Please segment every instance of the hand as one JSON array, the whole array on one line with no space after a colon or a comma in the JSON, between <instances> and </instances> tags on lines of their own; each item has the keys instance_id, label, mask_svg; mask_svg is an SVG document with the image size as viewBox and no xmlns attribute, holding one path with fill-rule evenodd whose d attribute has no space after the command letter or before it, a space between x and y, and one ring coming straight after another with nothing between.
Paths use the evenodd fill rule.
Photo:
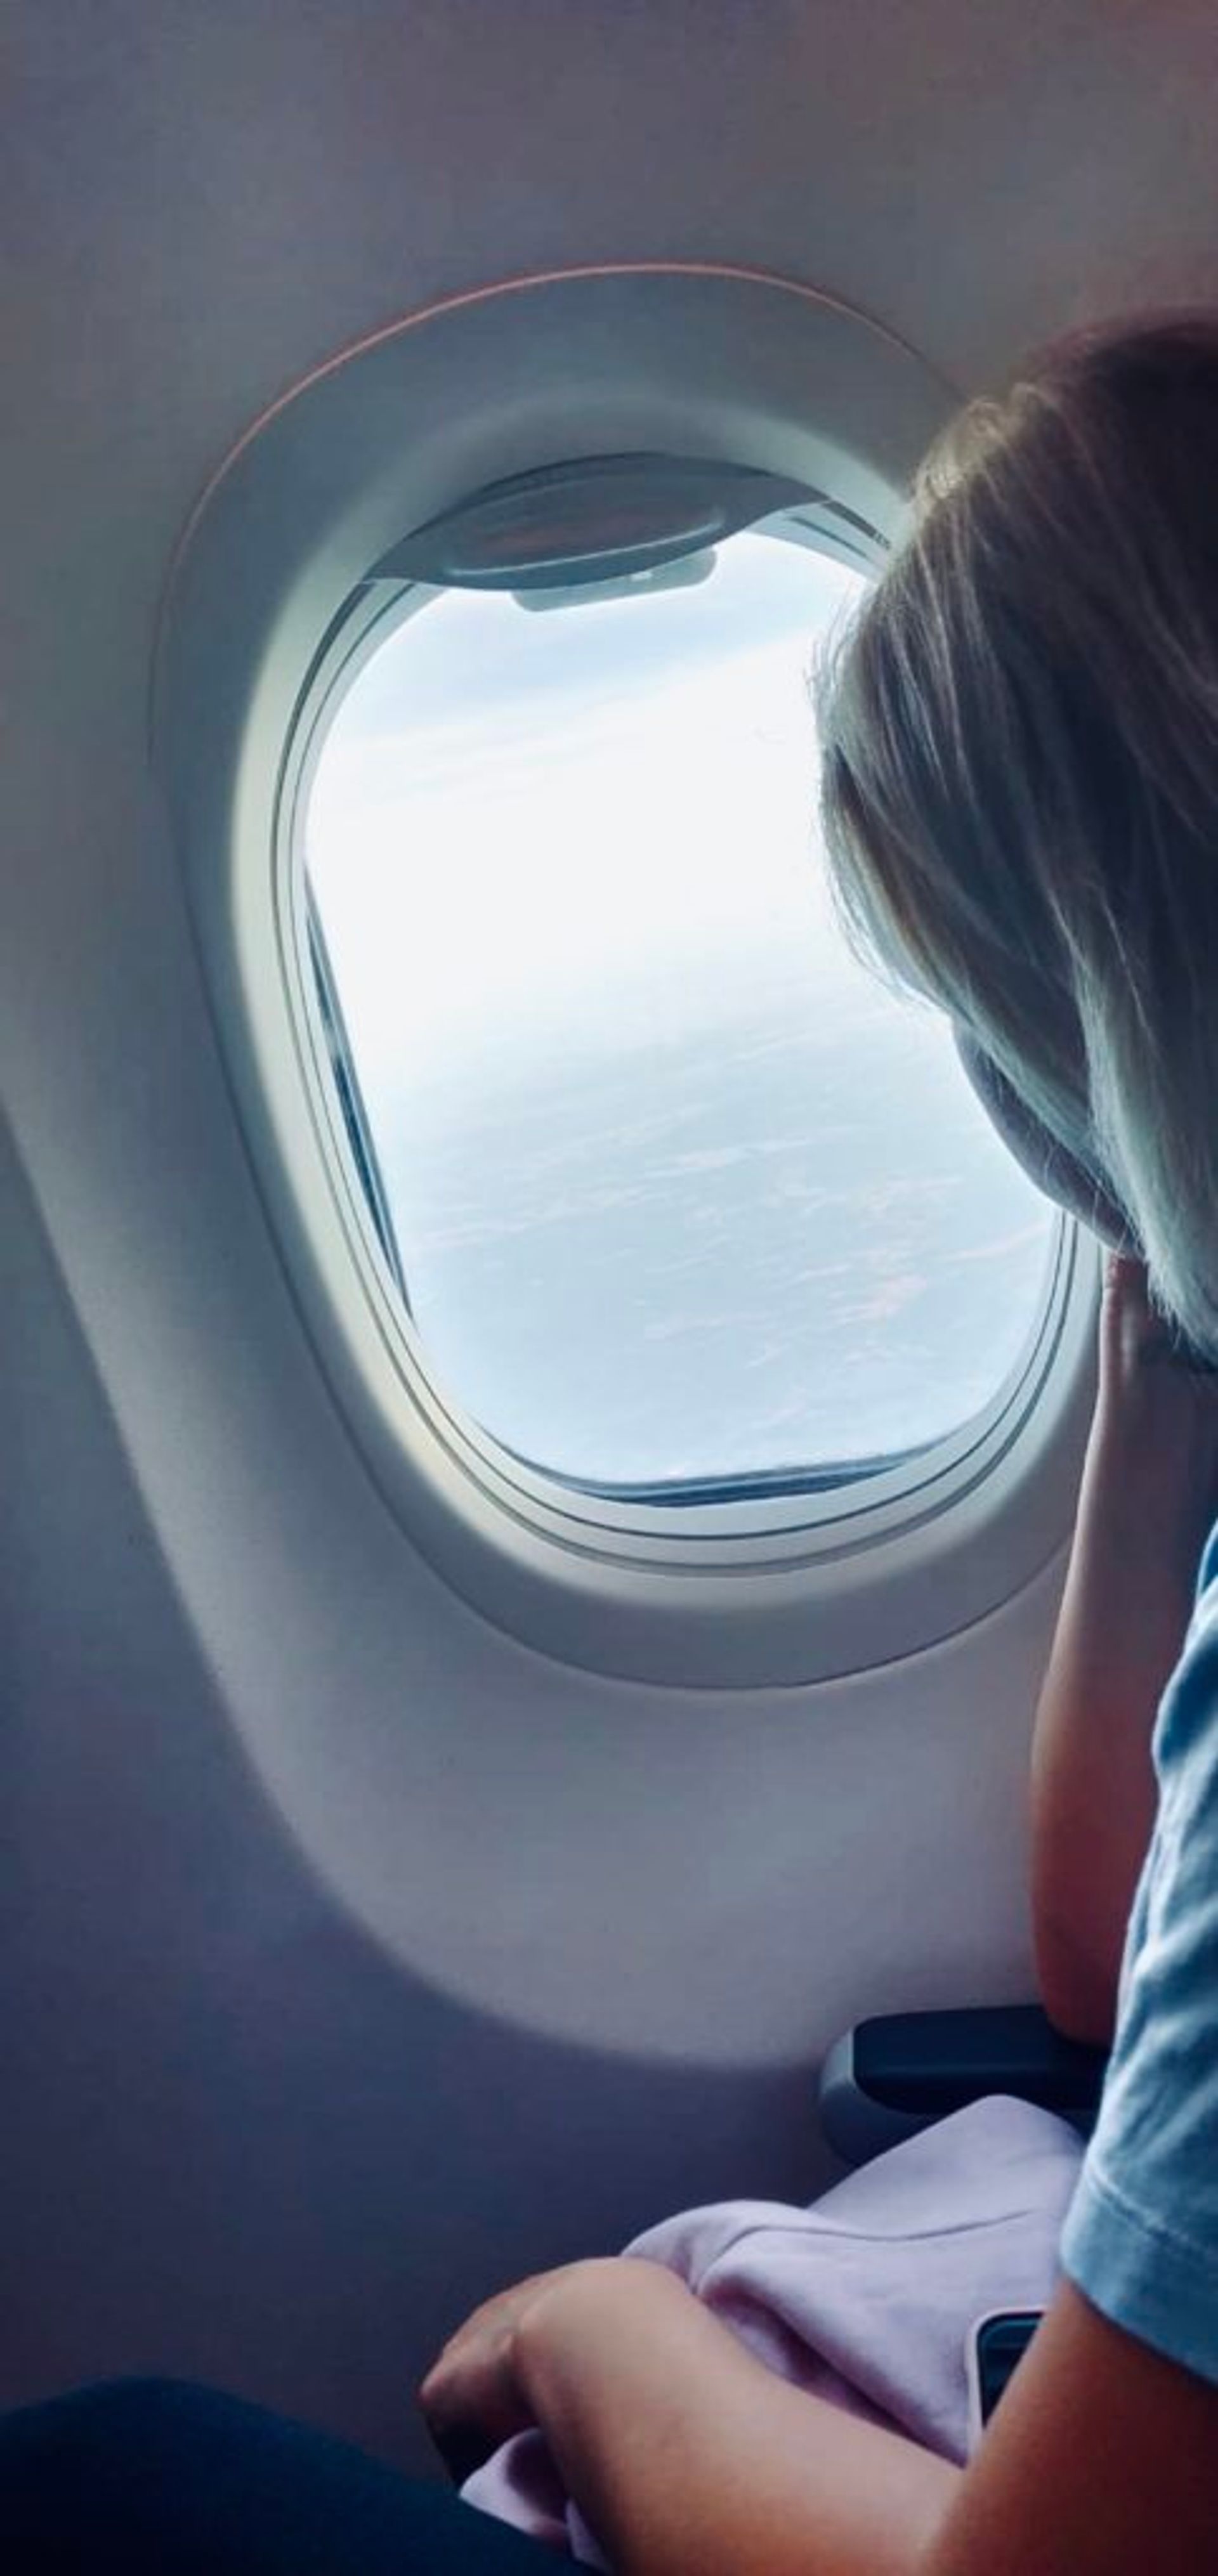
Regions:
<instances>
[{"instance_id":1,"label":"hand","mask_svg":"<svg viewBox=\"0 0 1218 2576\"><path fill-rule=\"evenodd\" d=\"M1147 1267L1139 1257L1111 1251L1105 1257L1100 1326L1100 1379L1114 1394L1127 1387L1148 1367L1168 1366L1203 1386L1213 1374L1205 1362L1196 1357L1150 1303Z\"/></svg>"},{"instance_id":2,"label":"hand","mask_svg":"<svg viewBox=\"0 0 1218 2576\"><path fill-rule=\"evenodd\" d=\"M1190 1355L1168 1323L1151 1306L1145 1265L1137 1258L1112 1252L1106 1259L1099 1328L1099 1383L1093 1439L1110 1506L1119 1521L1131 1520L1140 1531L1140 1549L1152 1553L1165 1543L1172 1558L1193 1556L1189 1574L1218 1510L1218 1375Z\"/></svg>"},{"instance_id":3,"label":"hand","mask_svg":"<svg viewBox=\"0 0 1218 2576\"><path fill-rule=\"evenodd\" d=\"M1105 1528L1111 1545L1101 1549L1121 1590L1130 1582L1142 1588L1157 1568L1179 1610L1178 1655L1203 1547L1218 1514L1218 1374L1193 1359L1149 1299L1145 1264L1121 1252L1109 1252L1100 1309L1100 1382L1079 1509L1079 1528Z\"/></svg>"},{"instance_id":4,"label":"hand","mask_svg":"<svg viewBox=\"0 0 1218 2576\"><path fill-rule=\"evenodd\" d=\"M470 2475L501 2443L536 2420L520 2379L518 2342L524 2319L577 2277L607 2271L606 2262L575 2263L527 2278L480 2305L445 2345L418 2389L418 2402L442 2458L457 2484Z\"/></svg>"}]
</instances>

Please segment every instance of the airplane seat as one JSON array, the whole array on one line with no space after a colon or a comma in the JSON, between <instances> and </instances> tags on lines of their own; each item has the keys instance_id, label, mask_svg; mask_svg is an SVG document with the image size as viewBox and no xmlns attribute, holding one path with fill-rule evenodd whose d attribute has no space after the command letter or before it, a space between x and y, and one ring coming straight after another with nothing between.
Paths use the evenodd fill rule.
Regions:
<instances>
[{"instance_id":1,"label":"airplane seat","mask_svg":"<svg viewBox=\"0 0 1218 2576\"><path fill-rule=\"evenodd\" d=\"M940 2119L988 2095L1004 2094L1050 2109L1088 2136L1097 2116L1107 2061L1106 2052L1063 2037L1038 2005L904 2013L869 2018L852 2027L826 2054L819 2080L819 2119L827 2145L848 2165L859 2166Z\"/></svg>"}]
</instances>

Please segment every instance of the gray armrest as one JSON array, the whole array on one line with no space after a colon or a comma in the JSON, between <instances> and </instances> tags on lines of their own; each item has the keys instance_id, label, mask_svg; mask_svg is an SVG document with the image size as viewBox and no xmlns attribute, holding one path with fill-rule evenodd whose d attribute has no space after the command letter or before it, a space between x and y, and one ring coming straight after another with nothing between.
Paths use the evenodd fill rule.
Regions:
<instances>
[{"instance_id":1,"label":"gray armrest","mask_svg":"<svg viewBox=\"0 0 1218 2576\"><path fill-rule=\"evenodd\" d=\"M1067 2040L1053 2028L1039 2005L903 2014L872 2018L857 2025L831 2048L822 2068L819 2094L821 2127L831 2149L849 2164L860 2164L967 2103L991 2094L1012 2095L1053 2110L1087 2134L1096 2118L1107 2060L1104 2052Z\"/></svg>"}]
</instances>

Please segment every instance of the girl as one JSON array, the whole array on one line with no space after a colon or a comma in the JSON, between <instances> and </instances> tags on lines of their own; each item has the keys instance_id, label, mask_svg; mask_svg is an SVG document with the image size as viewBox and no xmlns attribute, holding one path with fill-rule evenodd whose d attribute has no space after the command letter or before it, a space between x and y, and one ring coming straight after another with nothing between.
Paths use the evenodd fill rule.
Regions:
<instances>
[{"instance_id":1,"label":"girl","mask_svg":"<svg viewBox=\"0 0 1218 2576\"><path fill-rule=\"evenodd\" d=\"M456 2337L422 2391L433 2417L539 2422L612 2565L627 2576L1081 2576L1195 2576L1218 2566L1218 1545L1209 1548L1185 1651L1161 1705L1148 1774L1145 1695L1167 1677L1215 1490L1211 1390L1180 1365L1179 1338L1218 1361L1218 498L1218 321L1198 315L1097 332L1052 349L997 402L972 406L921 471L911 531L863 608L822 690L824 823L842 912L872 958L936 1001L1144 1249L1158 1330L1129 1259L1113 1263L1104 1313L1101 1388L1074 1561L1035 1751L1033 1810L1035 1941L1047 2008L1066 2031L1115 2042L1100 2119L1061 2238L1061 2287L973 2462L964 2472L874 2426L830 2416L767 2377L671 2279L646 2265L576 2266L493 2301Z\"/></svg>"}]
</instances>

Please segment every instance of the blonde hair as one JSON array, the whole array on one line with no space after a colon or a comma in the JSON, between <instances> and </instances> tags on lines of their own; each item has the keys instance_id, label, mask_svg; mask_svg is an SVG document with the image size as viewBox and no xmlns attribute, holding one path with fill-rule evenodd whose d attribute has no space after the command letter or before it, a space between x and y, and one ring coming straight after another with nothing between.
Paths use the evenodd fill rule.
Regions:
<instances>
[{"instance_id":1,"label":"blonde hair","mask_svg":"<svg viewBox=\"0 0 1218 2576\"><path fill-rule=\"evenodd\" d=\"M914 484L912 527L819 676L823 824L837 903L856 948L943 1005L991 1058L1054 1138L1119 1203L1146 1252L1155 1299L1199 1350L1218 1359L1218 315L1185 314L1096 329L1051 346L1023 368L1002 398L971 404L936 443Z\"/></svg>"}]
</instances>

